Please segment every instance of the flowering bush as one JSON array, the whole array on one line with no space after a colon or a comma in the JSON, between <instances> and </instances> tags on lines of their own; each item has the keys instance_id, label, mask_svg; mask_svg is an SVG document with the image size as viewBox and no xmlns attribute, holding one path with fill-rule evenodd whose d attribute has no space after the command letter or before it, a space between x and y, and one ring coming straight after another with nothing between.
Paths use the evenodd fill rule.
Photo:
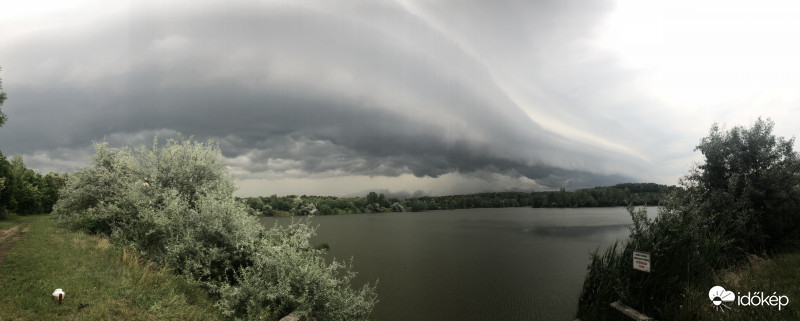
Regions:
<instances>
[{"instance_id":1,"label":"flowering bush","mask_svg":"<svg viewBox=\"0 0 800 321\"><path fill-rule=\"evenodd\" d=\"M233 196L234 185L217 144L211 141L205 143L179 138L170 140L161 148L155 140L152 148L110 148L105 144L97 144L89 166L70 176L52 213L53 217L63 225L93 233L108 235L113 242L134 247L156 262L170 267L194 280L219 297L217 304L227 315L234 317L277 319L295 310L308 311L327 320L356 320L367 319L376 301L375 288L368 285L358 291L350 290L350 281L354 275L350 266L335 262L326 265L320 251L309 247L309 239L315 231L305 222L297 222L287 228L264 229Z\"/></svg>"}]
</instances>

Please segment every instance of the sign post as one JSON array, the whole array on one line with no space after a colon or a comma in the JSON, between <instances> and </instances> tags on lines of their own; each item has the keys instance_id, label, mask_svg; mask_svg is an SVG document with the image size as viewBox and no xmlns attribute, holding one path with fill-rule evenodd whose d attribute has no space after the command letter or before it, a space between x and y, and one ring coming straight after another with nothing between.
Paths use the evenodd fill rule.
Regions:
<instances>
[{"instance_id":1,"label":"sign post","mask_svg":"<svg viewBox=\"0 0 800 321\"><path fill-rule=\"evenodd\" d=\"M646 252L634 251L633 254L633 267L634 269L646 272L651 272L650 259L650 253Z\"/></svg>"}]
</instances>

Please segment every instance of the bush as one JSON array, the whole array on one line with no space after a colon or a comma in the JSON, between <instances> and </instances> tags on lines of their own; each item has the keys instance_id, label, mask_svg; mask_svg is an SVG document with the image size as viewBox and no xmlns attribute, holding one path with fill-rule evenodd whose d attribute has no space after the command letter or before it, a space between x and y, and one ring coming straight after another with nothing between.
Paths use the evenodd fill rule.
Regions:
<instances>
[{"instance_id":1,"label":"bush","mask_svg":"<svg viewBox=\"0 0 800 321\"><path fill-rule=\"evenodd\" d=\"M765 250L772 250L778 245L797 241L800 224L800 160L792 149L793 141L775 137L771 134L773 122L759 120L749 129L738 127L723 133L717 125L712 126L711 132L697 147L706 158L706 162L694 168L681 181L682 189L672 194L659 208L658 216L653 220L649 220L644 209L628 208L633 223L629 240L615 244L600 256L596 251L592 256L579 303L578 317L586 319L611 319L619 313L607 307L612 301L620 300L646 314L659 319L697 319L697 311L691 311L692 286L712 284L715 271L730 268L742 262L750 254L760 254ZM650 252L652 270L649 274L634 270L630 266L633 250Z\"/></svg>"},{"instance_id":2,"label":"bush","mask_svg":"<svg viewBox=\"0 0 800 321\"><path fill-rule=\"evenodd\" d=\"M257 255L253 256L253 264L242 269L237 275L238 286L223 286L220 292L222 297L219 304L226 315L240 315L280 317L297 310L310 314L319 320L366 320L377 300L373 286L364 285L359 292L350 288L349 283L355 275L351 270L351 265L345 265L335 260L328 266L321 255L325 249L311 247L309 240L316 231L306 222L298 221L285 228L277 226L269 230L259 239ZM265 306L270 308L264 311Z\"/></svg>"},{"instance_id":3,"label":"bush","mask_svg":"<svg viewBox=\"0 0 800 321\"><path fill-rule=\"evenodd\" d=\"M592 257L579 302L579 318L596 320L619 314L608 307L610 303L619 300L645 314L661 319L686 319L695 311L688 311L686 307L687 289L689 285L710 284L715 270L727 267L736 262L738 255L733 251L734 235L725 234L726 229L712 224L709 218L692 211L685 203L684 195L675 194L659 208L658 216L651 221L647 216L645 208L628 207L633 223L630 227L630 238L624 242L617 242L602 255L595 252ZM651 253L651 273L631 269L633 250Z\"/></svg>"},{"instance_id":4,"label":"bush","mask_svg":"<svg viewBox=\"0 0 800 321\"><path fill-rule=\"evenodd\" d=\"M314 232L306 223L297 223L289 230L277 228L265 230L233 196L234 186L216 142L199 143L189 139L170 139L162 148L155 141L152 149L109 148L106 144L97 144L90 166L70 175L51 214L61 224L92 233L108 235L113 242L132 246L153 260L193 279L219 298L217 305L230 316L254 318L264 316L274 320L293 310L311 308L315 315L330 316L333 320L343 315L352 320L366 319L375 303L374 288L368 286L357 292L350 290L349 283L353 274L349 267L336 262L326 265L318 250L309 249L308 240ZM274 296L270 289L260 287L265 282L291 289Z\"/></svg>"},{"instance_id":5,"label":"bush","mask_svg":"<svg viewBox=\"0 0 800 321\"><path fill-rule=\"evenodd\" d=\"M391 208L392 212L403 212L405 211L405 207L401 204L399 202L395 202L391 204Z\"/></svg>"}]
</instances>

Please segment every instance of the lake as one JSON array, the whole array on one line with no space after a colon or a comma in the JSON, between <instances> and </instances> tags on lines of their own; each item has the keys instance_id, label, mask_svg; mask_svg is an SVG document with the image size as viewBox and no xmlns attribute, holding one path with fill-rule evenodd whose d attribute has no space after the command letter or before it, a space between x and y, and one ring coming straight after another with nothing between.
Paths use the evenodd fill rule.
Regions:
<instances>
[{"instance_id":1,"label":"lake","mask_svg":"<svg viewBox=\"0 0 800 321\"><path fill-rule=\"evenodd\" d=\"M319 226L314 244L327 240L331 247L327 255L339 259L354 258L354 268L358 273L356 285L380 279L377 289L379 301L373 313L373 320L573 320L590 255L598 246L604 248L617 239L626 239L629 233L625 225L632 223L626 208L613 208L546 209L520 208L480 209L328 216L314 216L311 223ZM263 217L261 222L270 228L274 223L287 224L292 218ZM655 215L655 208L648 208L649 216Z\"/></svg>"}]
</instances>

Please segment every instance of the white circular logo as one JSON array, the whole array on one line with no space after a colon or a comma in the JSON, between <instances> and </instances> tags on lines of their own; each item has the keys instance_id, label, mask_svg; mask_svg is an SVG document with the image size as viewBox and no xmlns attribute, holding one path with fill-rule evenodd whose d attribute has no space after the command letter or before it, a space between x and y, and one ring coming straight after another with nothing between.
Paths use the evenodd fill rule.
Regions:
<instances>
[{"instance_id":1,"label":"white circular logo","mask_svg":"<svg viewBox=\"0 0 800 321\"><path fill-rule=\"evenodd\" d=\"M719 309L726 308L731 309L723 302L733 302L735 299L735 294L731 291L726 291L723 287L719 286L715 286L710 289L709 294L709 298L712 302L715 308Z\"/></svg>"}]
</instances>

